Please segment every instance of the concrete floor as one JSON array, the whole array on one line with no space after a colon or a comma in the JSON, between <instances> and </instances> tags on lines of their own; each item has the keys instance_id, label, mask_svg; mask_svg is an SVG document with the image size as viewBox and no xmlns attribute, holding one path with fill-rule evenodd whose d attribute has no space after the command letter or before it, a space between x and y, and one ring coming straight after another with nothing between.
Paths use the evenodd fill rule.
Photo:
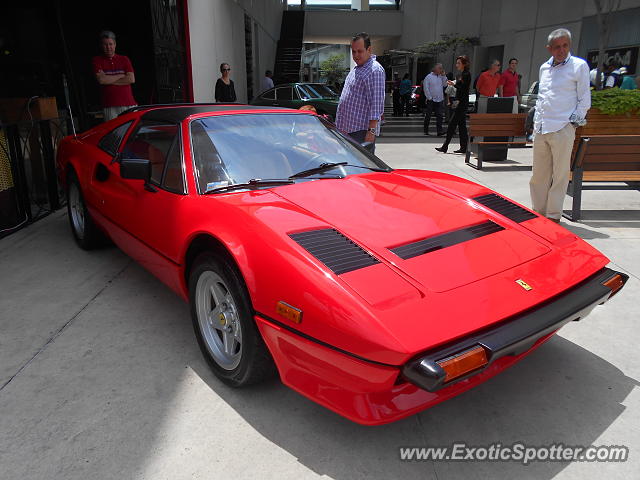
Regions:
<instances>
[{"instance_id":1,"label":"concrete floor","mask_svg":"<svg viewBox=\"0 0 640 480\"><path fill-rule=\"evenodd\" d=\"M615 267L632 276L623 293L579 323L571 324L524 361L477 388L422 413L387 426L370 428L353 424L284 387L278 381L242 390L229 389L210 373L195 343L187 306L157 280L113 247L86 253L76 247L69 232L65 212L59 212L0 241L0 479L125 479L258 478L409 479L594 478L621 479L640 478L640 363L638 359L640 270L640 192L604 191L584 194L585 220L578 224L563 221L565 226L607 254ZM529 206L528 184L532 149L510 149L508 161L477 171L463 165L463 156L434 152L439 139L422 137L419 117L389 121L377 146L377 154L392 166L439 170L470 178ZM631 459L624 463L536 463L526 466L515 463L477 462L400 462L400 446L447 446L456 440L477 446L523 442L529 445L628 445Z\"/></svg>"}]
</instances>

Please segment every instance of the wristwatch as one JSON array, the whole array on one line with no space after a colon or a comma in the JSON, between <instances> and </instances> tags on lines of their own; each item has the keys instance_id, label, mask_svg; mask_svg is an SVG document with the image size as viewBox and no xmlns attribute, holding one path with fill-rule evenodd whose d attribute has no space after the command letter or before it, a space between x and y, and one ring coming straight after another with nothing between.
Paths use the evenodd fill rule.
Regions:
<instances>
[{"instance_id":1,"label":"wristwatch","mask_svg":"<svg viewBox=\"0 0 640 480\"><path fill-rule=\"evenodd\" d=\"M369 127L368 132L374 135L375 137L376 133L376 129L374 128L370 128Z\"/></svg>"}]
</instances>

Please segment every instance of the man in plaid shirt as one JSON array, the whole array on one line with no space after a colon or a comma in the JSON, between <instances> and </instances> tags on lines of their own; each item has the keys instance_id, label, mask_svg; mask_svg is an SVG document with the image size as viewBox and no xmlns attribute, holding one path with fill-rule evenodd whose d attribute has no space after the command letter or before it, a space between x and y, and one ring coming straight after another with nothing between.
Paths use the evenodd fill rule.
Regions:
<instances>
[{"instance_id":1,"label":"man in plaid shirt","mask_svg":"<svg viewBox=\"0 0 640 480\"><path fill-rule=\"evenodd\" d=\"M372 144L372 153L375 147L375 139L380 133L380 120L384 110L385 88L385 70L376 60L376 56L371 54L371 42L368 33L360 33L353 37L351 44L352 56L357 66L347 75L340 99L336 115L336 126L340 131L349 135L359 143L368 142Z\"/></svg>"}]
</instances>

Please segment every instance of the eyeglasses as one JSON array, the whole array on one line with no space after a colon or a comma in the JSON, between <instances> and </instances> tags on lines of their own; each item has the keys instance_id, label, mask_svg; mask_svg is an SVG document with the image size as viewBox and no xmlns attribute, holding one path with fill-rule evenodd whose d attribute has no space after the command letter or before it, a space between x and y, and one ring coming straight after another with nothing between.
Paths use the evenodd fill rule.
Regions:
<instances>
[{"instance_id":1,"label":"eyeglasses","mask_svg":"<svg viewBox=\"0 0 640 480\"><path fill-rule=\"evenodd\" d=\"M222 71L229 71L232 69L228 68L223 68Z\"/></svg>"}]
</instances>

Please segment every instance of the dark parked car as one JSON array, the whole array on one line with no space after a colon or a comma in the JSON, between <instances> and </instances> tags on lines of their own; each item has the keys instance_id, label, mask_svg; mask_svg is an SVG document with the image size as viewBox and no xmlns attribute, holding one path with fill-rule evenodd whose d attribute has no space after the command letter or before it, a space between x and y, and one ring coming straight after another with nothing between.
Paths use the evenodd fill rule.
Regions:
<instances>
[{"instance_id":1,"label":"dark parked car","mask_svg":"<svg viewBox=\"0 0 640 480\"><path fill-rule=\"evenodd\" d=\"M320 115L326 115L330 116L331 120L335 119L339 96L332 88L325 84L317 83L292 83L279 85L262 93L249 102L253 105L266 106L277 106L297 109L305 105L312 105Z\"/></svg>"},{"instance_id":2,"label":"dark parked car","mask_svg":"<svg viewBox=\"0 0 640 480\"><path fill-rule=\"evenodd\" d=\"M531 108L535 107L537 99L538 93L538 81L534 81L531 85L528 91L524 94L521 97L519 108L520 111L525 113L529 111Z\"/></svg>"}]
</instances>

